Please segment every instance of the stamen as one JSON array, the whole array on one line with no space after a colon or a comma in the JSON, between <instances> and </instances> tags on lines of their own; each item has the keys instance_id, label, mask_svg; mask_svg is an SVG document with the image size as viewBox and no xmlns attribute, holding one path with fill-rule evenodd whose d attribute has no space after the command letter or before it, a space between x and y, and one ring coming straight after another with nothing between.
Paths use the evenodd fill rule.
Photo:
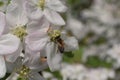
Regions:
<instances>
[{"instance_id":1,"label":"stamen","mask_svg":"<svg viewBox=\"0 0 120 80\"><path fill-rule=\"evenodd\" d=\"M10 32L18 37L22 40L23 40L23 39L27 34L25 27L20 27L22 26L18 27L17 27L11 30L12 31Z\"/></svg>"},{"instance_id":2,"label":"stamen","mask_svg":"<svg viewBox=\"0 0 120 80\"><path fill-rule=\"evenodd\" d=\"M40 6L42 10L44 10L45 2L45 0L39 0L38 5L39 6Z\"/></svg>"},{"instance_id":3,"label":"stamen","mask_svg":"<svg viewBox=\"0 0 120 80\"><path fill-rule=\"evenodd\" d=\"M19 75L19 79L24 79L22 78L26 79L25 78L27 79L29 77L30 69L28 67L24 66L21 67L21 68L17 70L17 72Z\"/></svg>"},{"instance_id":4,"label":"stamen","mask_svg":"<svg viewBox=\"0 0 120 80\"><path fill-rule=\"evenodd\" d=\"M57 37L61 36L61 32L58 30L55 30L48 32L49 37L50 36L51 41L55 41Z\"/></svg>"}]
</instances>

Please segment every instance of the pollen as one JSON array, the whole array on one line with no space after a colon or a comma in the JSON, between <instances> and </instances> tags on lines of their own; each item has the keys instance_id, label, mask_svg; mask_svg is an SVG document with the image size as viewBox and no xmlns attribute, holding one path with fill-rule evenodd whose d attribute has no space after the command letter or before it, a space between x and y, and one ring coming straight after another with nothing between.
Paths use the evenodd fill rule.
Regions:
<instances>
[{"instance_id":1,"label":"pollen","mask_svg":"<svg viewBox=\"0 0 120 80\"><path fill-rule=\"evenodd\" d=\"M30 70L28 67L24 66L23 66L18 70L17 71L18 75L19 73L19 78L27 78L29 76Z\"/></svg>"},{"instance_id":2,"label":"pollen","mask_svg":"<svg viewBox=\"0 0 120 80\"><path fill-rule=\"evenodd\" d=\"M38 5L38 7L39 5L41 9L44 10L45 2L45 0L39 0Z\"/></svg>"},{"instance_id":3,"label":"pollen","mask_svg":"<svg viewBox=\"0 0 120 80\"><path fill-rule=\"evenodd\" d=\"M18 37L22 40L23 40L23 39L27 34L25 27L20 27L22 26L18 27L17 27L11 30L12 31L10 32Z\"/></svg>"},{"instance_id":4,"label":"pollen","mask_svg":"<svg viewBox=\"0 0 120 80\"><path fill-rule=\"evenodd\" d=\"M55 41L56 38L60 36L61 36L61 32L58 30L54 30L48 33L49 37L50 35L51 41Z\"/></svg>"}]
</instances>

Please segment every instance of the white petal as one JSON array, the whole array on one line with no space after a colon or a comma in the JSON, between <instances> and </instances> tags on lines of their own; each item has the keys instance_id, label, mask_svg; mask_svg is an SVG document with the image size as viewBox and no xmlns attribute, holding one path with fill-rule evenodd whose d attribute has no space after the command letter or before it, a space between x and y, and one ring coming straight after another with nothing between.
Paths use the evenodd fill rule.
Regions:
<instances>
[{"instance_id":1,"label":"white petal","mask_svg":"<svg viewBox=\"0 0 120 80\"><path fill-rule=\"evenodd\" d=\"M29 48L34 51L39 51L43 49L47 43L48 39L47 32L48 28L44 28L42 29L38 30L40 31L36 31L36 32L31 34L26 37L26 42Z\"/></svg>"},{"instance_id":2,"label":"white petal","mask_svg":"<svg viewBox=\"0 0 120 80\"><path fill-rule=\"evenodd\" d=\"M65 12L67 10L66 6L64 6L60 0L48 0L50 1L46 3L46 7L47 5L50 9L60 12Z\"/></svg>"},{"instance_id":3,"label":"white petal","mask_svg":"<svg viewBox=\"0 0 120 80\"><path fill-rule=\"evenodd\" d=\"M24 5L25 1L23 0L12 0L10 4L9 4L7 8L6 15L7 22L8 22L10 26L15 27L17 25L25 25L28 21L26 14L25 7L25 3Z\"/></svg>"},{"instance_id":4,"label":"white petal","mask_svg":"<svg viewBox=\"0 0 120 80\"><path fill-rule=\"evenodd\" d=\"M67 34L66 30L62 30L61 33L61 37L64 41L66 39L68 32Z\"/></svg>"},{"instance_id":5,"label":"white petal","mask_svg":"<svg viewBox=\"0 0 120 80\"><path fill-rule=\"evenodd\" d=\"M65 25L65 22L61 16L57 13L52 10L46 8L44 11L45 16L48 20L49 21L53 24L56 25L60 26Z\"/></svg>"},{"instance_id":6,"label":"white petal","mask_svg":"<svg viewBox=\"0 0 120 80\"><path fill-rule=\"evenodd\" d=\"M18 57L16 61L12 63L11 62L7 62L6 60L6 64L7 72L10 73L11 73L16 69L14 68L18 69L22 66L23 62L23 59L20 57Z\"/></svg>"},{"instance_id":7,"label":"white petal","mask_svg":"<svg viewBox=\"0 0 120 80\"><path fill-rule=\"evenodd\" d=\"M6 67L4 59L4 57L0 56L0 78L3 78L5 76L6 72Z\"/></svg>"},{"instance_id":8,"label":"white petal","mask_svg":"<svg viewBox=\"0 0 120 80\"><path fill-rule=\"evenodd\" d=\"M40 53L33 53L35 54L30 54L32 55L28 54L30 55L25 57L29 57L29 59L26 65L30 66L28 67L32 69L37 69L40 65Z\"/></svg>"},{"instance_id":9,"label":"white petal","mask_svg":"<svg viewBox=\"0 0 120 80\"><path fill-rule=\"evenodd\" d=\"M12 63L16 61L16 60L20 55L22 51L22 44L21 46L20 44L18 48L14 53L6 55L5 57L6 61L11 62L12 62Z\"/></svg>"},{"instance_id":10,"label":"white petal","mask_svg":"<svg viewBox=\"0 0 120 80\"><path fill-rule=\"evenodd\" d=\"M70 51L75 50L79 48L78 44L78 40L74 37L67 37L65 41L64 39L65 47L65 49L66 51Z\"/></svg>"},{"instance_id":11,"label":"white petal","mask_svg":"<svg viewBox=\"0 0 120 80\"><path fill-rule=\"evenodd\" d=\"M29 1L24 5L26 5L26 9L28 17L31 19L40 19L43 15L43 13L40 8L35 5L37 4L34 4Z\"/></svg>"},{"instance_id":12,"label":"white petal","mask_svg":"<svg viewBox=\"0 0 120 80\"><path fill-rule=\"evenodd\" d=\"M32 3L33 4L37 4L39 0L27 0L27 1Z\"/></svg>"},{"instance_id":13,"label":"white petal","mask_svg":"<svg viewBox=\"0 0 120 80\"><path fill-rule=\"evenodd\" d=\"M44 18L42 18L38 20L33 20L28 23L27 28L28 33L31 33L36 32L36 31L41 29L42 28L50 27L48 26L50 25L48 21L43 17Z\"/></svg>"},{"instance_id":14,"label":"white petal","mask_svg":"<svg viewBox=\"0 0 120 80\"><path fill-rule=\"evenodd\" d=\"M16 62L12 63L10 62L6 62L7 73L12 73L18 66L17 67ZM20 62L17 62L18 65Z\"/></svg>"},{"instance_id":15,"label":"white petal","mask_svg":"<svg viewBox=\"0 0 120 80\"><path fill-rule=\"evenodd\" d=\"M26 60L25 61L25 65L29 66L30 69L35 70L41 71L42 70L47 68L48 67L47 62L43 63L40 62L40 52L31 52L33 53L28 53L25 55L25 59L28 59Z\"/></svg>"},{"instance_id":16,"label":"white petal","mask_svg":"<svg viewBox=\"0 0 120 80\"><path fill-rule=\"evenodd\" d=\"M29 66L30 69L35 70L41 71L41 70L45 69L45 65L44 67L43 64L40 64L40 52L35 52L30 50L29 47L27 47L25 57L25 59L23 63L27 66ZM47 65L46 64L46 66L47 66Z\"/></svg>"},{"instance_id":17,"label":"white petal","mask_svg":"<svg viewBox=\"0 0 120 80\"><path fill-rule=\"evenodd\" d=\"M16 67L16 65L15 64L10 62L6 62L7 73L12 73L13 71Z\"/></svg>"},{"instance_id":18,"label":"white petal","mask_svg":"<svg viewBox=\"0 0 120 80\"><path fill-rule=\"evenodd\" d=\"M29 80L45 80L41 75L36 72L30 74L32 75L29 77Z\"/></svg>"},{"instance_id":19,"label":"white petal","mask_svg":"<svg viewBox=\"0 0 120 80\"><path fill-rule=\"evenodd\" d=\"M13 72L6 80L18 80L19 75L17 73Z\"/></svg>"},{"instance_id":20,"label":"white petal","mask_svg":"<svg viewBox=\"0 0 120 80\"><path fill-rule=\"evenodd\" d=\"M0 55L4 55L11 54L17 50L19 46L20 42L19 38L18 38L15 36L11 34L7 34L0 37Z\"/></svg>"},{"instance_id":21,"label":"white petal","mask_svg":"<svg viewBox=\"0 0 120 80\"><path fill-rule=\"evenodd\" d=\"M1 12L0 13L0 37L3 32L6 25L5 14Z\"/></svg>"},{"instance_id":22,"label":"white petal","mask_svg":"<svg viewBox=\"0 0 120 80\"><path fill-rule=\"evenodd\" d=\"M49 67L51 71L59 70L61 67L62 58L62 54L61 53L57 53L56 47L54 43L51 43L47 44L46 48L47 60Z\"/></svg>"}]
</instances>

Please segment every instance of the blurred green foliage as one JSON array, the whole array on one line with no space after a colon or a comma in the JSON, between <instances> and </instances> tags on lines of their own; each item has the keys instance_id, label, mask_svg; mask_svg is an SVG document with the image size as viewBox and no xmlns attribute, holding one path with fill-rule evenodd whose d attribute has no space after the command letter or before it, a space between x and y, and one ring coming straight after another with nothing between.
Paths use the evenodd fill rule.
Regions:
<instances>
[{"instance_id":1,"label":"blurred green foliage","mask_svg":"<svg viewBox=\"0 0 120 80\"><path fill-rule=\"evenodd\" d=\"M87 67L98 68L99 67L112 68L112 62L108 62L105 60L100 59L98 56L90 56L92 57L88 57L87 61L83 64L87 66Z\"/></svg>"},{"instance_id":2,"label":"blurred green foliage","mask_svg":"<svg viewBox=\"0 0 120 80\"><path fill-rule=\"evenodd\" d=\"M71 64L74 63L81 63L81 62L83 51L82 47L79 48L79 49L72 52L68 52L64 54L63 59L63 61Z\"/></svg>"},{"instance_id":3,"label":"blurred green foliage","mask_svg":"<svg viewBox=\"0 0 120 80\"><path fill-rule=\"evenodd\" d=\"M67 56L65 54L63 57L63 61L68 63L72 65L73 64L80 63L88 67L95 68L102 67L111 68L112 66L112 62L108 62L105 60L100 59L98 56L92 56L88 57L87 61L85 62L82 61L82 56L84 53L83 49L84 51L84 47L80 47L79 50L73 51L74 52L64 53L68 55L69 54L71 55ZM74 56L70 57L68 56L73 55L74 53Z\"/></svg>"},{"instance_id":4,"label":"blurred green foliage","mask_svg":"<svg viewBox=\"0 0 120 80\"><path fill-rule=\"evenodd\" d=\"M46 71L52 73L53 76L59 80L62 80L62 76L59 71L57 71L51 72L49 68L44 71ZM52 79L47 79L50 80Z\"/></svg>"},{"instance_id":5,"label":"blurred green foliage","mask_svg":"<svg viewBox=\"0 0 120 80\"><path fill-rule=\"evenodd\" d=\"M93 41L89 43L89 39L90 40L98 35L94 35L96 34L93 32L89 32L84 38L79 41L81 47L82 46L87 46L92 43L92 44L97 45L98 45L98 46L103 44L107 42L107 39L103 36L101 36L95 39L96 40L91 40Z\"/></svg>"},{"instance_id":6,"label":"blurred green foliage","mask_svg":"<svg viewBox=\"0 0 120 80\"><path fill-rule=\"evenodd\" d=\"M56 71L51 73L53 74L55 78L58 78L58 80L62 80L62 77L59 71Z\"/></svg>"},{"instance_id":7,"label":"blurred green foliage","mask_svg":"<svg viewBox=\"0 0 120 80\"><path fill-rule=\"evenodd\" d=\"M94 0L67 0L67 3L71 12L71 13L74 17L78 18L79 15L80 17L80 13L82 10L90 8L90 7L92 4Z\"/></svg>"},{"instance_id":8,"label":"blurred green foliage","mask_svg":"<svg viewBox=\"0 0 120 80\"><path fill-rule=\"evenodd\" d=\"M6 73L5 77L1 79L0 80L6 80L10 74L11 73Z\"/></svg>"},{"instance_id":9,"label":"blurred green foliage","mask_svg":"<svg viewBox=\"0 0 120 80\"><path fill-rule=\"evenodd\" d=\"M97 45L100 45L105 43L106 41L107 43L107 39L104 37L103 36L99 37L94 43Z\"/></svg>"},{"instance_id":10,"label":"blurred green foliage","mask_svg":"<svg viewBox=\"0 0 120 80\"><path fill-rule=\"evenodd\" d=\"M3 6L4 4L1 0L0 2L0 6Z\"/></svg>"}]
</instances>

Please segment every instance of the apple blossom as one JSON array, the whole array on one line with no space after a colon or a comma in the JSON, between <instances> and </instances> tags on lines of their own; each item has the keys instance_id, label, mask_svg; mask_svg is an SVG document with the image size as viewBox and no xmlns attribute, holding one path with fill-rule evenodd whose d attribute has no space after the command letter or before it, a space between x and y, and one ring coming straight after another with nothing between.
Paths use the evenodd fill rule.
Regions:
<instances>
[{"instance_id":1,"label":"apple blossom","mask_svg":"<svg viewBox=\"0 0 120 80\"><path fill-rule=\"evenodd\" d=\"M3 10L6 13L0 12L0 78L4 77L6 73L6 72L10 72L12 74L5 80L16 80L20 79L31 80L44 80L44 78L38 73L49 67L51 71L59 70L61 67L62 57L64 52L71 51L78 49L78 42L75 37L69 36L66 31L59 27L65 25L65 22L59 13L62 13L66 11L66 8L60 0L10 0L9 4L5 5L7 7ZM1 5L0 8L1 10Z\"/></svg>"},{"instance_id":2,"label":"apple blossom","mask_svg":"<svg viewBox=\"0 0 120 80\"><path fill-rule=\"evenodd\" d=\"M45 68L47 68L47 64L45 60L45 63L44 61L42 62L40 58L41 58L39 53L34 53L37 54L33 56L32 54L31 56L32 52L33 51L29 51L31 50L27 47L26 52L25 50L26 55L24 57L26 58L18 58L18 60L16 60L16 65L14 65L15 67L14 71L12 73L6 80L16 80L20 79L31 80L44 80L44 78L38 73L41 71Z\"/></svg>"},{"instance_id":3,"label":"apple blossom","mask_svg":"<svg viewBox=\"0 0 120 80\"><path fill-rule=\"evenodd\" d=\"M26 3L26 7L27 13L29 17L29 18L34 19L39 19L43 16L45 16L46 19L51 23L57 25L65 25L65 23L61 16L57 13L60 12L65 12L66 11L66 7L62 4L60 0L27 0Z\"/></svg>"},{"instance_id":4,"label":"apple blossom","mask_svg":"<svg viewBox=\"0 0 120 80\"><path fill-rule=\"evenodd\" d=\"M1 12L0 13L0 29L1 27L0 34L0 66L1 64L0 69L0 78L4 77L4 76L6 72L6 68L5 61L9 61L10 60L11 62L10 58L9 60L6 58L9 57L9 58L13 56L14 56L14 60L18 57L19 53L14 53L18 51L20 43L20 40L15 36L11 34L3 34L3 33L5 30L6 25L5 14Z\"/></svg>"},{"instance_id":5,"label":"apple blossom","mask_svg":"<svg viewBox=\"0 0 120 80\"><path fill-rule=\"evenodd\" d=\"M42 71L47 68L48 68L48 66L46 56L45 54L43 55L40 54L40 52L35 52L29 49L29 47L27 47L25 51L25 56L23 57L25 57L23 62L27 67L28 65L30 69L39 70L37 71Z\"/></svg>"},{"instance_id":6,"label":"apple blossom","mask_svg":"<svg viewBox=\"0 0 120 80\"><path fill-rule=\"evenodd\" d=\"M21 80L21 79L28 80L45 80L39 73L33 70L29 69L29 67L27 67L23 65L24 66L21 66L18 70L17 68L15 73L14 71L6 80L16 80L20 79Z\"/></svg>"},{"instance_id":7,"label":"apple blossom","mask_svg":"<svg viewBox=\"0 0 120 80\"><path fill-rule=\"evenodd\" d=\"M56 43L56 39L54 39L58 36L59 36L63 39L65 51L71 51L77 49L78 49L78 44L77 40L73 37L68 37L63 30L63 32L59 32L61 31L55 29L54 31L54 29L50 29L48 26L47 28L43 28L37 31L32 34L28 35L26 38L26 43L31 50L36 51L40 51L42 55L43 54L46 54L47 58L47 61L49 66L52 71L57 70L60 68L60 64L62 60L62 56L61 52L62 53L58 48L59 45ZM45 53L44 51L45 49Z\"/></svg>"},{"instance_id":8,"label":"apple blossom","mask_svg":"<svg viewBox=\"0 0 120 80\"><path fill-rule=\"evenodd\" d=\"M21 39L22 40L27 33L25 26L27 24L28 20L26 14L24 3L25 0L11 0L11 1L7 8L6 13L6 17L7 25L11 33L15 35Z\"/></svg>"}]
</instances>

